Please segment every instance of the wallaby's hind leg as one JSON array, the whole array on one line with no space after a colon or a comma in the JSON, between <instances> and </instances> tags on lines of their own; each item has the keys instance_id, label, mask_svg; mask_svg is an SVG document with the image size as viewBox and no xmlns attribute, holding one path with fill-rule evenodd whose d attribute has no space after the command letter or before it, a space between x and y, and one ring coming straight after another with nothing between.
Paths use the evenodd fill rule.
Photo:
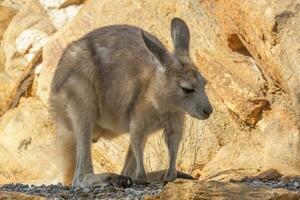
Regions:
<instances>
[{"instance_id":1,"label":"wallaby's hind leg","mask_svg":"<svg viewBox=\"0 0 300 200\"><path fill-rule=\"evenodd\" d=\"M96 97L92 87L87 80L79 75L73 74L64 85L61 92L65 94L68 98L68 103L65 102L65 112L67 117L70 121L72 132L76 142L76 163L75 172L72 183L73 186L88 187L95 185L110 184L126 187L132 185L131 179L127 177L111 173L98 174L96 175L94 174L91 154L91 135L93 131L98 111L96 101ZM72 87L75 84L81 87L76 88ZM56 122L61 123L61 120Z\"/></svg>"},{"instance_id":2,"label":"wallaby's hind leg","mask_svg":"<svg viewBox=\"0 0 300 200\"><path fill-rule=\"evenodd\" d=\"M129 187L132 183L130 178L112 173L94 174L93 169L91 154L91 135L93 127L93 123L87 118L81 120L79 124L75 126L76 138L77 143L76 146L76 167L75 174L73 180L73 186L77 186L86 187L105 184L110 184L125 187Z\"/></svg>"},{"instance_id":3,"label":"wallaby's hind leg","mask_svg":"<svg viewBox=\"0 0 300 200\"><path fill-rule=\"evenodd\" d=\"M91 124L87 121L82 120L83 124L76 130L77 143L76 148L77 148L76 161L76 169L73 181L73 186L77 186L86 187L99 185L106 184L119 185L117 186L127 187L131 185L132 183L130 178L123 176L111 173L94 174L93 170L91 154Z\"/></svg>"},{"instance_id":4,"label":"wallaby's hind leg","mask_svg":"<svg viewBox=\"0 0 300 200\"><path fill-rule=\"evenodd\" d=\"M136 166L137 166L135 157L133 153L131 145L129 145L128 151L126 157L124 165L122 170L121 173L123 175L131 177L135 177L136 175L136 168L137 170Z\"/></svg>"}]
</instances>

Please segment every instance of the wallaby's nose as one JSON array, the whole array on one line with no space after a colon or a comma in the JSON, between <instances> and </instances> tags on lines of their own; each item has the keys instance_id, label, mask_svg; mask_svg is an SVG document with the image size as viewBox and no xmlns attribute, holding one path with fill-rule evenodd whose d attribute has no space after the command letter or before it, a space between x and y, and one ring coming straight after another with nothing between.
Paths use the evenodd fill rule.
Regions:
<instances>
[{"instance_id":1,"label":"wallaby's nose","mask_svg":"<svg viewBox=\"0 0 300 200\"><path fill-rule=\"evenodd\" d=\"M213 108L212 107L208 107L203 109L204 114L208 115L208 116L213 112Z\"/></svg>"}]
</instances>

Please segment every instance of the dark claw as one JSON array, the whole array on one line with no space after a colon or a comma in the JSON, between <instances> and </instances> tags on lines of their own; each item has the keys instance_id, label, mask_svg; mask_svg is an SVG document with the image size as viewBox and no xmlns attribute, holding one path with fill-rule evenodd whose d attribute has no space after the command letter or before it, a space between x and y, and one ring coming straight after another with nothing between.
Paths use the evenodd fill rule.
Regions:
<instances>
[{"instance_id":1,"label":"dark claw","mask_svg":"<svg viewBox=\"0 0 300 200\"><path fill-rule=\"evenodd\" d=\"M168 181L164 181L163 184L163 186L167 185L169 182Z\"/></svg>"},{"instance_id":2,"label":"dark claw","mask_svg":"<svg viewBox=\"0 0 300 200\"><path fill-rule=\"evenodd\" d=\"M195 180L196 179L192 176L183 172L177 171L177 178L187 179L191 180Z\"/></svg>"},{"instance_id":3,"label":"dark claw","mask_svg":"<svg viewBox=\"0 0 300 200\"><path fill-rule=\"evenodd\" d=\"M132 186L133 182L131 178L126 176L120 175L114 179L113 182L115 185L125 188Z\"/></svg>"}]
</instances>

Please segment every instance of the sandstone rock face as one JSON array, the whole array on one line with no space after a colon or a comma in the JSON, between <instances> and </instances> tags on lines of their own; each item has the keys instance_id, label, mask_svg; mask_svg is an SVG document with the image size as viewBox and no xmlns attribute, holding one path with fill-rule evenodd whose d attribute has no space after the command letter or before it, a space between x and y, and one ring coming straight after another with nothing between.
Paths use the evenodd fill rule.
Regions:
<instances>
[{"instance_id":1,"label":"sandstone rock face","mask_svg":"<svg viewBox=\"0 0 300 200\"><path fill-rule=\"evenodd\" d=\"M161 193L155 197L148 196L144 199L149 200L166 200L170 199L179 200L198 199L209 200L244 200L249 199L272 200L279 200L283 199L296 200L300 198L300 195L296 192L289 191L284 189L273 189L266 187L259 187L242 184L227 183L214 181L205 182L201 181L191 181L183 180L179 179L172 183L167 184Z\"/></svg>"},{"instance_id":2,"label":"sandstone rock face","mask_svg":"<svg viewBox=\"0 0 300 200\"><path fill-rule=\"evenodd\" d=\"M0 14L1 12L0 19L0 40L1 40L4 33L4 32L9 24L12 18L16 13L14 10L8 7L2 6L0 4Z\"/></svg>"},{"instance_id":3,"label":"sandstone rock face","mask_svg":"<svg viewBox=\"0 0 300 200\"><path fill-rule=\"evenodd\" d=\"M7 7L11 8L15 10L19 10L25 7L27 2L29 1L27 0L0 0L0 4L6 7Z\"/></svg>"},{"instance_id":4,"label":"sandstone rock face","mask_svg":"<svg viewBox=\"0 0 300 200\"><path fill-rule=\"evenodd\" d=\"M28 5L23 9L15 16L5 32L3 40L3 46L6 58L5 69L9 76L15 80L16 80L22 76L31 61L32 61L36 54L47 41L49 35L55 31L55 30L47 16L45 12L37 0L33 0L28 3Z\"/></svg>"},{"instance_id":5,"label":"sandstone rock face","mask_svg":"<svg viewBox=\"0 0 300 200\"><path fill-rule=\"evenodd\" d=\"M5 92L1 94L1 102L0 115L2 115L7 109L16 105L20 95L18 93L27 93L27 90L23 83L31 86L31 81L27 81L29 77L33 77L33 68L40 62L42 47L47 42L48 38L55 30L42 7L37 0L28 1L28 2L14 17L7 27L3 36L2 47L5 58L4 66L0 67L1 71L1 82L5 82L3 85ZM26 96L30 96L28 93Z\"/></svg>"},{"instance_id":6,"label":"sandstone rock face","mask_svg":"<svg viewBox=\"0 0 300 200\"><path fill-rule=\"evenodd\" d=\"M54 26L58 29L62 27L69 21L77 14L81 7L80 4L83 3L83 0L40 0L40 2L43 7L46 11L52 22Z\"/></svg>"},{"instance_id":7,"label":"sandstone rock face","mask_svg":"<svg viewBox=\"0 0 300 200\"><path fill-rule=\"evenodd\" d=\"M0 127L1 136L0 143L0 150L1 154L0 161L1 168L0 169L0 184L3 184L7 182L40 182L40 180L47 180L57 182L59 179L60 174L55 164L57 157L56 149L54 145L55 141L54 128L51 117L48 113L47 108L43 105L41 101L33 97L26 99L21 99L20 103L18 107L10 110L1 118Z\"/></svg>"},{"instance_id":8,"label":"sandstone rock face","mask_svg":"<svg viewBox=\"0 0 300 200\"><path fill-rule=\"evenodd\" d=\"M215 110L209 121L200 121L187 117L184 137L180 148L178 160L178 169L192 174L196 177L222 180L252 174L262 170L273 168L284 174L300 174L300 140L299 136L300 126L300 95L299 91L300 81L300 45L299 2L291 0L282 1L274 0L252 1L248 0L236 1L232 0L220 1L203 0L199 1L168 0L164 1L152 0L134 1L126 0L120 1L98 0L82 1L60 1L33 0L23 9L19 10L4 33L3 46L5 57L4 79L7 83L0 86L0 98L8 102L4 105L0 104L0 113L6 111L0 120L1 127L5 127L9 120L15 121L17 111L26 113L37 104L44 108L33 112L19 121L30 120L23 125L18 139L42 125L45 119L35 116L49 116L46 108L52 75L64 48L71 42L96 28L112 24L129 24L141 27L157 36L170 50L173 48L170 36L170 21L174 16L184 18L191 30L191 56L208 82L207 91ZM7 153L6 161L13 164L0 170L11 174L21 160L25 158L37 163L41 157L34 155L47 155L52 148L54 154L54 140L46 138L56 135L51 125L43 128L43 135L31 137L40 138L38 143L32 143L32 148L39 148L39 153L24 150L23 158L18 156L17 145L9 146L14 134L8 134L8 129L0 129L1 152ZM108 171L120 172L128 146L128 134L111 140L100 139L93 147L94 164L97 172ZM145 165L149 171L167 167L167 158L162 133L149 137L145 151ZM32 179L32 171L22 163L22 173L0 177L2 182L8 182L13 180L51 182L50 174L54 175L52 181L60 179L52 156L46 160L49 165L48 174L41 169L39 174ZM49 148L36 147L44 141L49 141ZM26 84L26 77L31 74L31 84ZM25 96L23 103L18 105L19 96ZM18 126L12 125L10 131L17 132ZM14 101L13 110L7 109Z\"/></svg>"}]
</instances>

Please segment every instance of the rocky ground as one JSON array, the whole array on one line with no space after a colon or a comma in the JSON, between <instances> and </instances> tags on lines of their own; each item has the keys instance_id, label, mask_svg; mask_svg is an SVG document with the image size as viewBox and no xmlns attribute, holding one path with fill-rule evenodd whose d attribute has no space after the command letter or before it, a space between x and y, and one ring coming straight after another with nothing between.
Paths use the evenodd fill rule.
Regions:
<instances>
[{"instance_id":1,"label":"rocky ground","mask_svg":"<svg viewBox=\"0 0 300 200\"><path fill-rule=\"evenodd\" d=\"M289 190L296 191L300 193L300 183L299 181L291 180L287 182L279 180L270 180L266 181L260 180L249 180L245 181L246 184L254 186L264 186L272 188L281 188Z\"/></svg>"},{"instance_id":2,"label":"rocky ground","mask_svg":"<svg viewBox=\"0 0 300 200\"><path fill-rule=\"evenodd\" d=\"M159 200L178 199L182 200L198 198L206 200L217 199L244 200L242 199L279 200L285 199L294 200L300 200L300 176L285 176L276 170L275 169L271 169L254 176L248 176L238 180L232 180L228 182L212 180L205 180L201 181L197 180L193 180L179 179L164 186L163 184L151 184L147 186L139 185L134 185L128 188L125 188L113 186L105 186L89 188L84 188L63 186L62 184L50 185L42 185L38 186L34 185L18 184L7 184L0 187L0 200L13 199L38 200L47 199L55 200L64 199L96 199L127 200L136 199ZM5 198L2 198L1 194L5 192L9 194L3 194ZM31 196L19 196L25 194L30 195Z\"/></svg>"},{"instance_id":3,"label":"rocky ground","mask_svg":"<svg viewBox=\"0 0 300 200\"><path fill-rule=\"evenodd\" d=\"M126 200L133 199L137 200L142 199L144 195L155 195L159 193L162 189L163 185L161 184L151 184L147 186L139 185L134 185L128 188L117 187L113 186L106 186L90 188L84 188L63 186L62 184L52 185L42 185L38 186L34 185L29 185L17 183L18 184L7 184L0 187L0 191L13 192L25 193L31 195L35 195L45 197L48 199L56 200L63 199L109 199L113 200L115 199Z\"/></svg>"},{"instance_id":4,"label":"rocky ground","mask_svg":"<svg viewBox=\"0 0 300 200\"><path fill-rule=\"evenodd\" d=\"M249 185L256 186L264 186L272 188L281 188L289 190L296 191L300 193L300 177L298 176L283 176L281 173L274 169L270 169L270 170L265 171L255 176L248 177L248 176L245 177L240 180L231 180L231 182L241 183L245 183Z\"/></svg>"},{"instance_id":5,"label":"rocky ground","mask_svg":"<svg viewBox=\"0 0 300 200\"><path fill-rule=\"evenodd\" d=\"M258 1L248 0L204 1L184 0L126 0L120 1L100 0L0 0L0 167L0 183L25 182L52 182L63 179L60 168L56 164L60 155L57 150L55 125L48 109L48 100L52 77L64 49L68 45L90 31L100 27L115 24L131 24L142 28L153 34L171 51L173 47L170 31L170 22L173 17L179 17L185 20L190 29L191 38L190 45L190 55L201 73L208 82L206 90L215 112L208 120L202 121L187 117L183 136L178 155L178 167L184 171L189 171L192 175L207 178L217 175L223 179L235 178L232 173L238 169L238 174L247 175L255 173L262 169L276 168L283 173L300 175L300 128L300 97L299 93L300 83L300 11L299 0L262 0ZM125 134L119 137L102 139L93 145L92 152L95 172L121 172L129 143L129 135ZM145 167L154 171L168 166L168 152L164 145L164 139L161 132L150 136L145 147Z\"/></svg>"}]
</instances>

